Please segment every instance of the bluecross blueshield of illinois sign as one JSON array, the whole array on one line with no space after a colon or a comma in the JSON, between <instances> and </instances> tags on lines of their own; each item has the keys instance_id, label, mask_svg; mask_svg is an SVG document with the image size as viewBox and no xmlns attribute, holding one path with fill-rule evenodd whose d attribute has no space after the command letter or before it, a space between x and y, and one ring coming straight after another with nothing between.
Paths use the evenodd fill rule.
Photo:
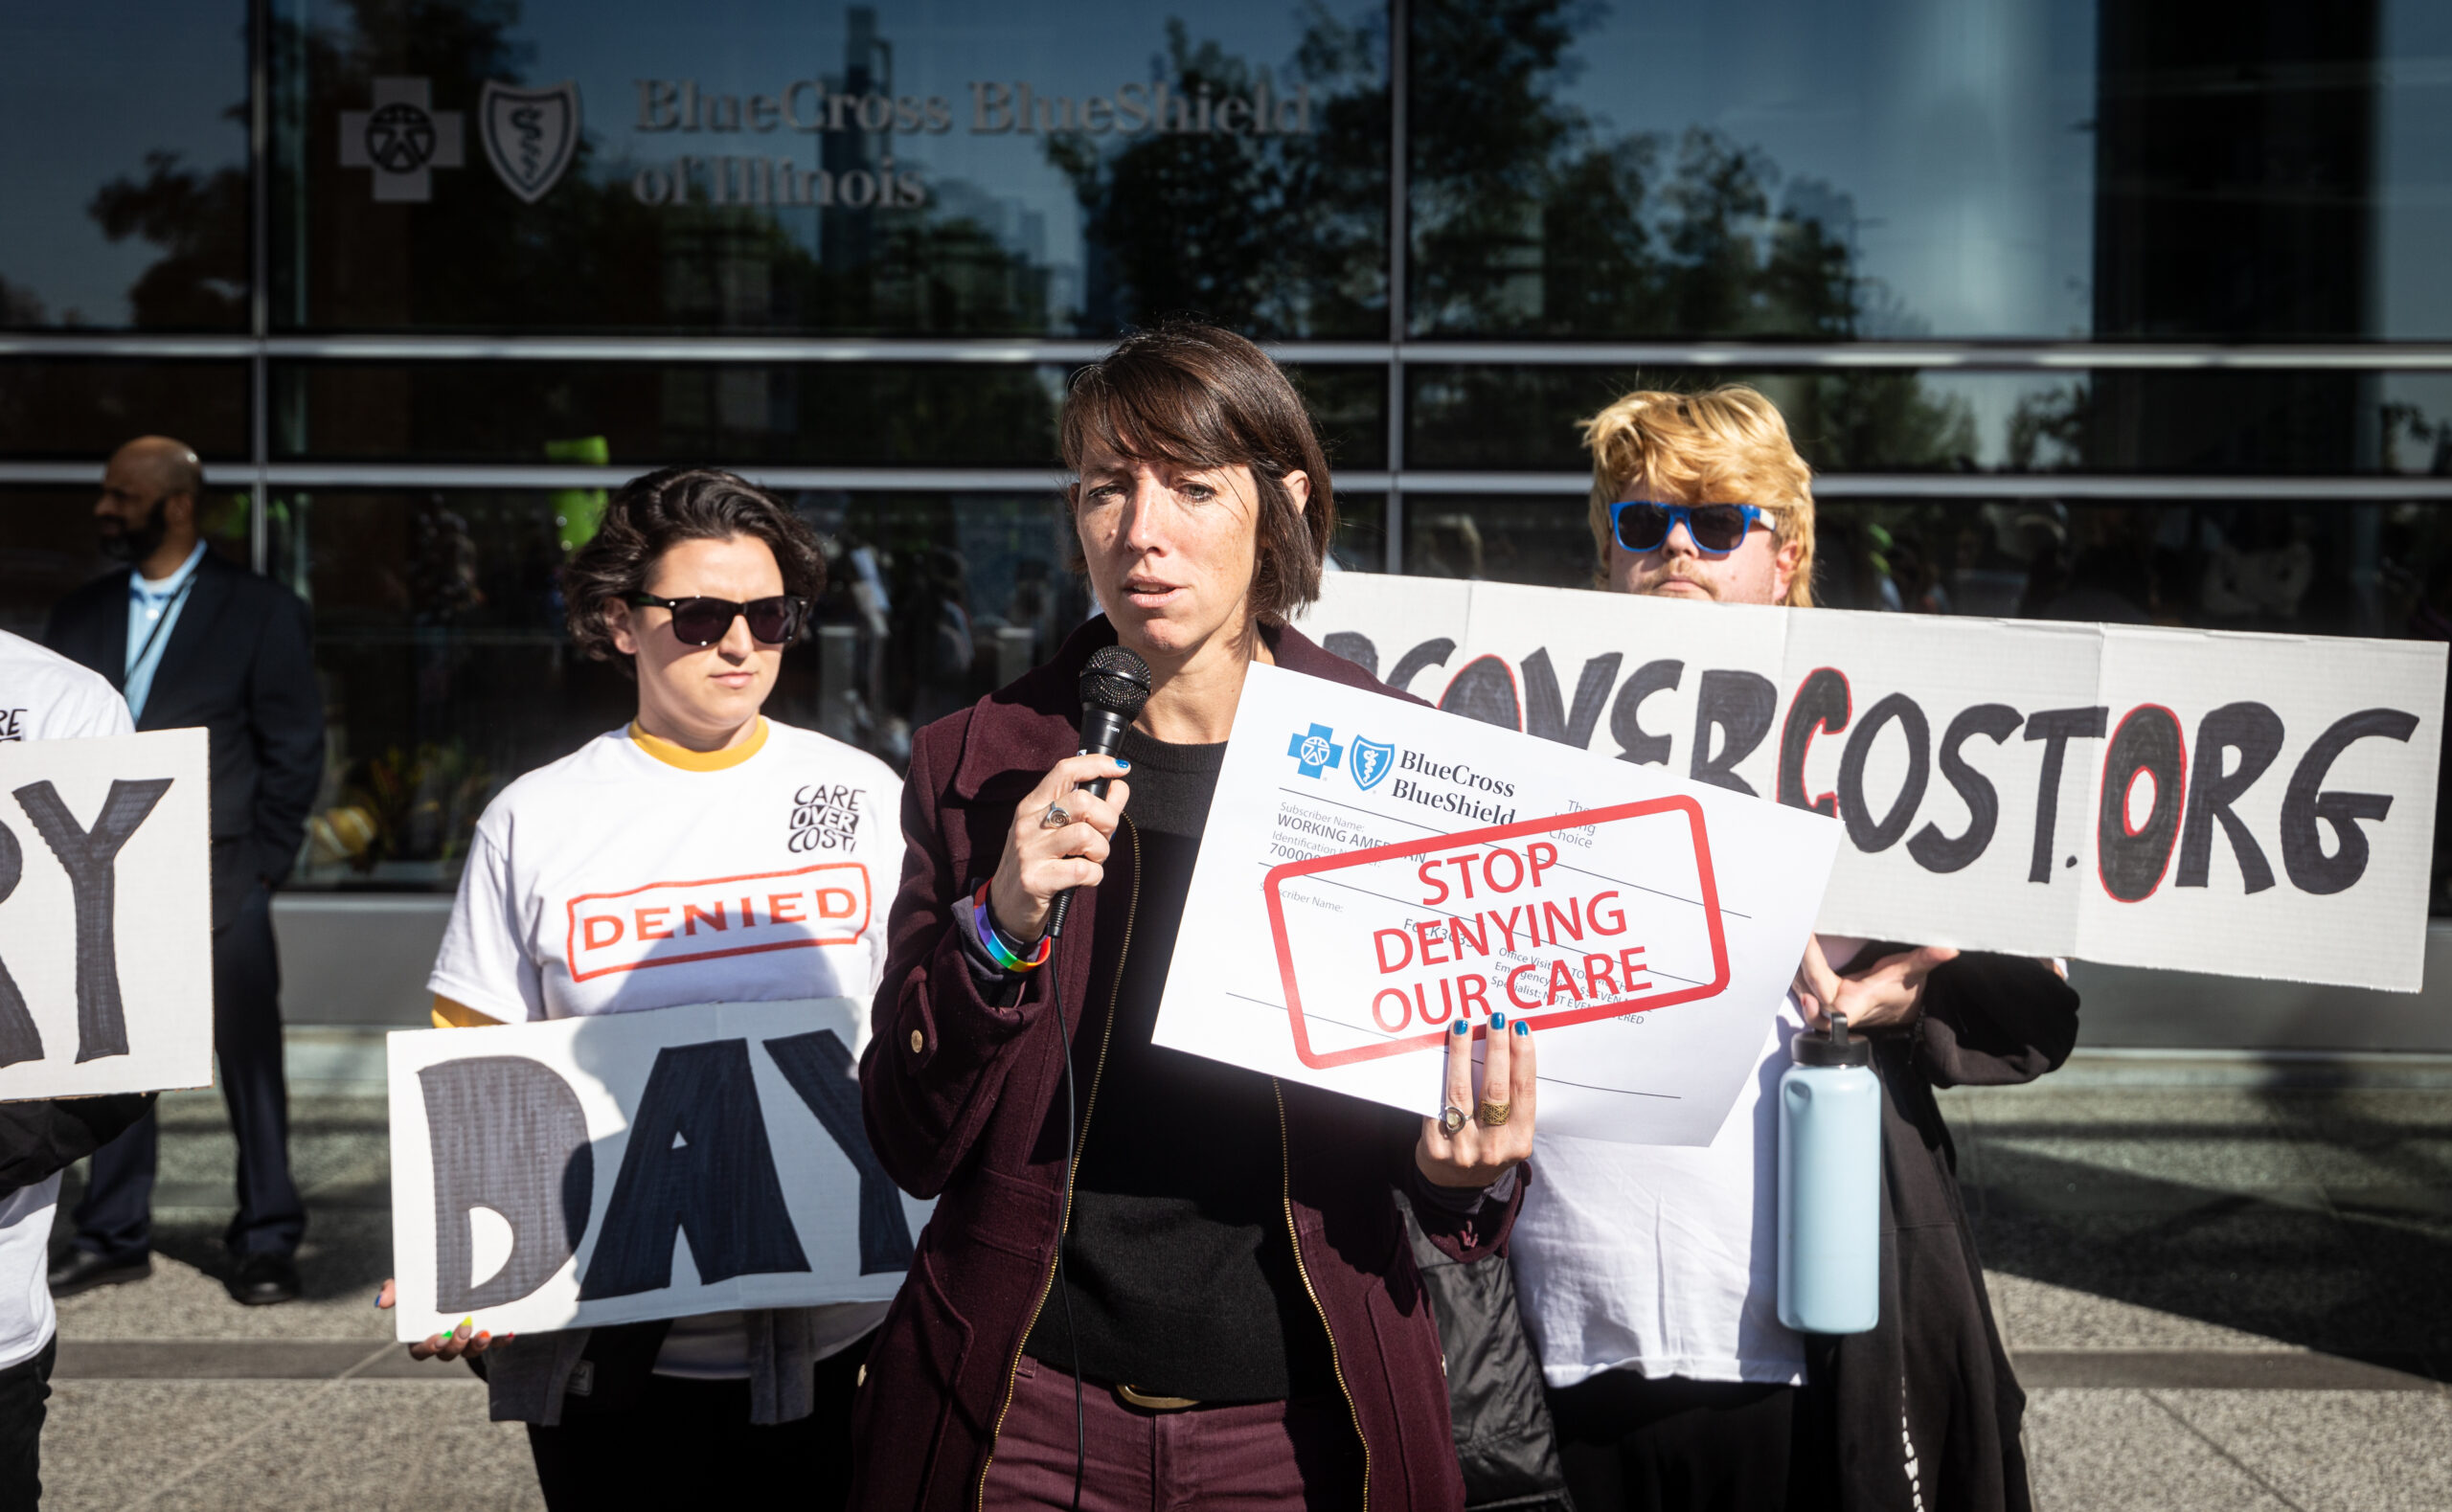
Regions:
<instances>
[{"instance_id":1,"label":"bluecross blueshield of illinois sign","mask_svg":"<svg viewBox=\"0 0 2452 1512\"><path fill-rule=\"evenodd\" d=\"M554 187L572 160L581 132L580 96L576 82L569 79L548 89L520 88L489 80L483 85L478 111L481 137L489 163L502 182L525 202L534 203Z\"/></svg>"}]
</instances>

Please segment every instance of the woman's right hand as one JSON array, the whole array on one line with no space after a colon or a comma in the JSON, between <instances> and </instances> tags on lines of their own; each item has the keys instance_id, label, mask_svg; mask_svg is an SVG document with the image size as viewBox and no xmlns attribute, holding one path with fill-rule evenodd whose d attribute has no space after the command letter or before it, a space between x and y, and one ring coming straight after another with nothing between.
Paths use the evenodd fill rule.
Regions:
<instances>
[{"instance_id":1,"label":"woman's right hand","mask_svg":"<svg viewBox=\"0 0 2452 1512\"><path fill-rule=\"evenodd\" d=\"M488 1331L472 1331L472 1322L465 1321L450 1333L435 1335L407 1346L411 1357L418 1360L441 1359L446 1362L486 1353L489 1348L509 1344L515 1336L507 1334L496 1340ZM391 1309L397 1302L396 1281L388 1278L382 1283L376 1302L378 1309Z\"/></svg>"},{"instance_id":2,"label":"woman's right hand","mask_svg":"<svg viewBox=\"0 0 2452 1512\"><path fill-rule=\"evenodd\" d=\"M1101 778L1122 778L1129 763L1106 756L1081 755L1059 761L1017 806L1002 857L989 888L989 902L997 926L1020 942L1034 943L1044 932L1054 898L1071 889L1095 886L1101 880L1113 835L1130 793L1127 782L1115 781L1103 799L1079 786ZM1058 827L1042 827L1051 804L1060 801L1070 822Z\"/></svg>"}]
</instances>

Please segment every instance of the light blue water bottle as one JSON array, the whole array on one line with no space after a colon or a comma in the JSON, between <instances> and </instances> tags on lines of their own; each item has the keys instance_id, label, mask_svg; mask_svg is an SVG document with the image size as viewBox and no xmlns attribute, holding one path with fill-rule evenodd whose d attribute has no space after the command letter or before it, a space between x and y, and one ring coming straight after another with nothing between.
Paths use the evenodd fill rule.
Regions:
<instances>
[{"instance_id":1,"label":"light blue water bottle","mask_svg":"<svg viewBox=\"0 0 2452 1512\"><path fill-rule=\"evenodd\" d=\"M1845 1016L1833 1014L1828 1033L1801 1032L1791 1041L1791 1065L1780 1081L1778 1314L1784 1325L1801 1332L1831 1335L1866 1332L1876 1324L1879 1307L1879 1275L1881 1087L1870 1065L1871 1042L1849 1036Z\"/></svg>"}]
</instances>

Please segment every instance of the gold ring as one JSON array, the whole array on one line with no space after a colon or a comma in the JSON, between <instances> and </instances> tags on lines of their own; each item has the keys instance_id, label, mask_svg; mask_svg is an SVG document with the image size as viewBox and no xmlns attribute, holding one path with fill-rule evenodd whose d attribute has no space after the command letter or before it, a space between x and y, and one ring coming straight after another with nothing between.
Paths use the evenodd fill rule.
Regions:
<instances>
[{"instance_id":1,"label":"gold ring","mask_svg":"<svg viewBox=\"0 0 2452 1512\"><path fill-rule=\"evenodd\" d=\"M1467 1120L1468 1116L1463 1107L1450 1103L1444 1106L1439 1119L1439 1124L1443 1133L1451 1137L1460 1131Z\"/></svg>"},{"instance_id":2,"label":"gold ring","mask_svg":"<svg viewBox=\"0 0 2452 1512\"><path fill-rule=\"evenodd\" d=\"M1511 1112L1511 1103L1485 1100L1480 1102L1476 1116L1478 1121L1484 1126L1495 1128L1507 1123Z\"/></svg>"},{"instance_id":3,"label":"gold ring","mask_svg":"<svg viewBox=\"0 0 2452 1512\"><path fill-rule=\"evenodd\" d=\"M1064 827L1073 822L1073 818L1061 804L1060 801L1052 801L1042 817L1039 827L1043 829L1058 829Z\"/></svg>"}]
</instances>

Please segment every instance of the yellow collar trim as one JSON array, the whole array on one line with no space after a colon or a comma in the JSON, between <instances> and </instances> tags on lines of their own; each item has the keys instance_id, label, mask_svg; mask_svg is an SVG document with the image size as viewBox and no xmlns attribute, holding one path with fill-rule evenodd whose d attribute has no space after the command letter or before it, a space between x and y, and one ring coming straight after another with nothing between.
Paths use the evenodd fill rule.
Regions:
<instances>
[{"instance_id":1,"label":"yellow collar trim","mask_svg":"<svg viewBox=\"0 0 2452 1512\"><path fill-rule=\"evenodd\" d=\"M672 767L692 772L712 772L729 769L743 763L755 756L767 741L768 722L761 714L755 732L747 740L721 750L707 752L696 751L645 732L635 720L628 727L628 735L645 754Z\"/></svg>"}]
</instances>

